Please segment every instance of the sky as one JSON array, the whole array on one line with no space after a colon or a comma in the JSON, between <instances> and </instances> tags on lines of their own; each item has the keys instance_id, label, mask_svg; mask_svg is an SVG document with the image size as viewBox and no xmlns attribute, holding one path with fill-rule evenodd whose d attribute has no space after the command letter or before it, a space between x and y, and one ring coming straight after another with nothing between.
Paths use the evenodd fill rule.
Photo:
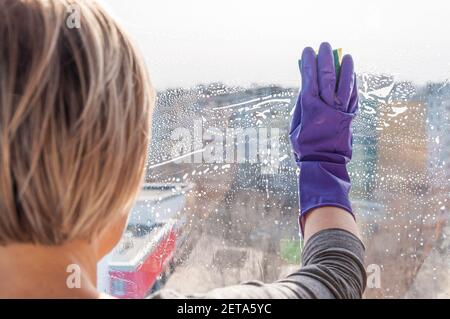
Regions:
<instances>
[{"instance_id":1,"label":"sky","mask_svg":"<svg viewBox=\"0 0 450 319\"><path fill-rule=\"evenodd\" d=\"M309 46L318 48L322 41L329 41L333 47L343 48L344 53L352 53L358 73L366 72L391 74L400 80L410 80L420 84L432 81L443 81L450 78L450 1L440 0L376 0L371 1L343 0L270 0L125 0L100 0L111 14L119 21L133 38L144 55L154 86L158 89L177 87L191 87L201 83L223 82L229 85L274 84L289 86L299 86L298 60L304 47Z\"/></svg>"}]
</instances>

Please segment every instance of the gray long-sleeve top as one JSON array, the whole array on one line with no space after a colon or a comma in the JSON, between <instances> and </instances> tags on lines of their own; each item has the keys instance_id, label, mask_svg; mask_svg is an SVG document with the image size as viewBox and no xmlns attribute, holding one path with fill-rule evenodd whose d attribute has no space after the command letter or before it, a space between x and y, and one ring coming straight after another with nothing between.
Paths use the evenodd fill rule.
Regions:
<instances>
[{"instance_id":1,"label":"gray long-sleeve top","mask_svg":"<svg viewBox=\"0 0 450 319\"><path fill-rule=\"evenodd\" d=\"M289 298L298 299L321 298L327 299L342 298L361 298L365 288L366 280L366 273L363 265L364 257L364 245L357 237L346 231L338 229L328 229L319 232L312 236L306 244L302 254L302 267L285 278L276 282L267 284L257 281L246 282L238 285L215 289L203 294L184 296L170 290L161 290L149 298L167 299L172 298L195 298L228 299L240 298L245 299L267 299L271 298L280 299Z\"/></svg>"}]
</instances>

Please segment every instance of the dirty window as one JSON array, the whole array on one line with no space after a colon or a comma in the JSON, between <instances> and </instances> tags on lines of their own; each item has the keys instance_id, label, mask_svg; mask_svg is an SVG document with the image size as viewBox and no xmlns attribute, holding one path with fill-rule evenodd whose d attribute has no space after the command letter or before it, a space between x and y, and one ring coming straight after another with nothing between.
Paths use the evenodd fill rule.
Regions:
<instances>
[{"instance_id":1,"label":"dirty window","mask_svg":"<svg viewBox=\"0 0 450 319\"><path fill-rule=\"evenodd\" d=\"M353 55L357 67L360 96L360 113L354 125L354 156L349 168L353 184L351 197L367 250L368 287L365 297L376 298L402 297L421 298L449 297L450 289L449 266L450 118L450 46L442 44L442 34L450 33L450 22L444 15L450 8L447 2L434 0L406 6L388 1L378 1L376 6L359 1L318 1L294 4L290 1L261 1L256 4L239 1L214 2L208 1L109 1L105 4L134 38L144 55L158 96L153 117L152 135L146 178L123 238L112 254L102 262L99 287L119 297L139 298L164 287L184 293L204 292L210 289L253 279L269 282L281 278L300 265L300 244L297 223L297 172L290 150L287 134L290 115L299 89L297 62L303 48L327 41Z\"/></svg>"}]
</instances>

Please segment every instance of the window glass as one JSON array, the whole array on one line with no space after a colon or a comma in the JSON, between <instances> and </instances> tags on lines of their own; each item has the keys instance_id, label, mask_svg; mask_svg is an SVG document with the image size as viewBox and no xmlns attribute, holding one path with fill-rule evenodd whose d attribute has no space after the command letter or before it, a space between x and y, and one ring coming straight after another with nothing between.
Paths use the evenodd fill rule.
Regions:
<instances>
[{"instance_id":1,"label":"window glass","mask_svg":"<svg viewBox=\"0 0 450 319\"><path fill-rule=\"evenodd\" d=\"M450 46L441 40L450 33L450 22L445 15L450 9L448 2L434 0L403 3L382 0L372 5L359 1L315 1L310 3L285 1L244 2L240 1L131 1L108 0L105 4L134 38L144 55L158 96L153 117L152 135L145 184L132 212L127 230L118 246L102 263L100 281L104 289L119 297L139 298L164 287L184 293L204 292L210 289L254 279L269 282L280 278L299 267L301 261L297 219L298 208L297 169L293 160L287 135L290 115L298 93L300 80L296 63L304 46L317 46L325 40L353 55L357 68L360 98L360 112L354 124L354 156L349 168L353 184L351 197L367 250L366 267L369 279L365 297L386 298L392 297L433 298L450 296L449 210L450 175Z\"/></svg>"}]
</instances>

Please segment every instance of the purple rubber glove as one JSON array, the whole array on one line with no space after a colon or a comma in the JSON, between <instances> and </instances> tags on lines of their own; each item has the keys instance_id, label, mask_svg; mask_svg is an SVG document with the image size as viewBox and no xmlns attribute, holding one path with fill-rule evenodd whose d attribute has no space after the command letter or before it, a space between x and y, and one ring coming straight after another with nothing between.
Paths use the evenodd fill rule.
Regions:
<instances>
[{"instance_id":1,"label":"purple rubber glove","mask_svg":"<svg viewBox=\"0 0 450 319\"><path fill-rule=\"evenodd\" d=\"M302 87L294 110L290 133L290 138L297 164L300 169L299 185L300 203L300 219L313 209L324 206L334 206L344 209L353 215L349 195L351 184L346 165L352 158L352 132L351 125L358 108L358 96L355 72L352 58L349 54L343 57L339 79L336 78L333 54L331 46L327 43L322 43L317 58L313 48L307 48L303 51L300 68L302 79Z\"/></svg>"}]
</instances>

